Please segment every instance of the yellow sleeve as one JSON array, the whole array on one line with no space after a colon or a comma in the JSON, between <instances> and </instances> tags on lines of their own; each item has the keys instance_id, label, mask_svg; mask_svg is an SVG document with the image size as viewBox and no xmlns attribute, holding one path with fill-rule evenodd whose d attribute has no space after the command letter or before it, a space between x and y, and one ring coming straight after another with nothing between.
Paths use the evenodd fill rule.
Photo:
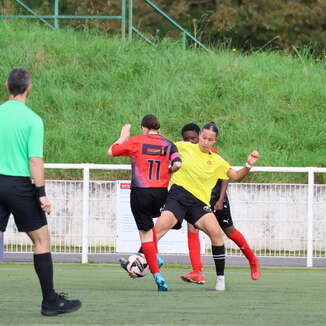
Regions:
<instances>
[{"instance_id":1,"label":"yellow sleeve","mask_svg":"<svg viewBox=\"0 0 326 326\"><path fill-rule=\"evenodd\" d=\"M220 163L218 170L219 179L228 180L229 178L227 174L227 173L230 168L231 167L229 163L222 158L222 157L218 155Z\"/></svg>"},{"instance_id":2,"label":"yellow sleeve","mask_svg":"<svg viewBox=\"0 0 326 326\"><path fill-rule=\"evenodd\" d=\"M181 152L185 147L186 142L182 141L177 141L179 142L175 142L175 144L177 147L179 152Z\"/></svg>"}]
</instances>

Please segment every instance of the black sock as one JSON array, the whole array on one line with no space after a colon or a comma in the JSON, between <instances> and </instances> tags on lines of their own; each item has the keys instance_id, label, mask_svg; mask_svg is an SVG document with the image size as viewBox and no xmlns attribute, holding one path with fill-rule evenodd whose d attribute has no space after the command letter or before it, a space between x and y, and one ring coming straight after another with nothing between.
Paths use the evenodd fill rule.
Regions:
<instances>
[{"instance_id":1,"label":"black sock","mask_svg":"<svg viewBox=\"0 0 326 326\"><path fill-rule=\"evenodd\" d=\"M50 252L46 253L40 254L34 254L34 264L35 270L38 276L42 290L43 300L51 300L55 293L53 287L53 268L52 257Z\"/></svg>"},{"instance_id":2,"label":"black sock","mask_svg":"<svg viewBox=\"0 0 326 326\"><path fill-rule=\"evenodd\" d=\"M224 245L220 246L213 246L212 244L212 254L214 261L216 269L216 272L217 276L222 275L224 275L225 261L225 249Z\"/></svg>"}]
</instances>

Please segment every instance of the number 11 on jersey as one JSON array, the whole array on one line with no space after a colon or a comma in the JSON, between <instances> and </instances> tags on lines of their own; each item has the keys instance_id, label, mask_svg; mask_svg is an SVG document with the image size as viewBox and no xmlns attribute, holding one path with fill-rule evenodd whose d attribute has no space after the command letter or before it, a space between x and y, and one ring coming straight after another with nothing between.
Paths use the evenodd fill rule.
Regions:
<instances>
[{"instance_id":1,"label":"number 11 on jersey","mask_svg":"<svg viewBox=\"0 0 326 326\"><path fill-rule=\"evenodd\" d=\"M155 177L157 181L160 180L160 168L161 162L158 160L147 160L149 163L148 179L151 180L153 179L154 167L156 167L156 170Z\"/></svg>"}]
</instances>

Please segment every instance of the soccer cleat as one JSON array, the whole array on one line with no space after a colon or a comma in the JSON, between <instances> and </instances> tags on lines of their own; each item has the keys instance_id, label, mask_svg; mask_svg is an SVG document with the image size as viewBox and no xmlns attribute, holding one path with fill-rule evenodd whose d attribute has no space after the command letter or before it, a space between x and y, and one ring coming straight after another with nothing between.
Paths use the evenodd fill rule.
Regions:
<instances>
[{"instance_id":1,"label":"soccer cleat","mask_svg":"<svg viewBox=\"0 0 326 326\"><path fill-rule=\"evenodd\" d=\"M203 276L201 272L191 272L189 273L180 275L180 276L183 281L199 284L204 284L206 281L205 277Z\"/></svg>"},{"instance_id":2,"label":"soccer cleat","mask_svg":"<svg viewBox=\"0 0 326 326\"><path fill-rule=\"evenodd\" d=\"M257 280L259 279L261 274L260 271L259 261L257 257L255 257L255 259L253 263L250 263L251 276L252 280Z\"/></svg>"},{"instance_id":3,"label":"soccer cleat","mask_svg":"<svg viewBox=\"0 0 326 326\"><path fill-rule=\"evenodd\" d=\"M130 278L137 278L137 276L132 273L129 272L127 267L128 263L128 262L129 261L124 258L120 258L119 261L120 265L128 274Z\"/></svg>"},{"instance_id":4,"label":"soccer cleat","mask_svg":"<svg viewBox=\"0 0 326 326\"><path fill-rule=\"evenodd\" d=\"M224 275L218 275L216 279L216 285L215 287L216 291L225 291L225 280Z\"/></svg>"},{"instance_id":5,"label":"soccer cleat","mask_svg":"<svg viewBox=\"0 0 326 326\"><path fill-rule=\"evenodd\" d=\"M157 253L157 262L160 269L162 267L164 263L164 259Z\"/></svg>"},{"instance_id":6,"label":"soccer cleat","mask_svg":"<svg viewBox=\"0 0 326 326\"><path fill-rule=\"evenodd\" d=\"M56 292L56 296L55 298L52 302L48 302L43 300L41 308L41 314L45 316L55 316L59 314L68 313L70 313L78 310L81 306L81 301L79 300L67 300L66 298L66 294L62 293L57 294Z\"/></svg>"},{"instance_id":7,"label":"soccer cleat","mask_svg":"<svg viewBox=\"0 0 326 326\"><path fill-rule=\"evenodd\" d=\"M160 273L156 273L152 276L154 276L154 279L158 287L158 291L168 291L168 286L165 282L164 278Z\"/></svg>"}]
</instances>

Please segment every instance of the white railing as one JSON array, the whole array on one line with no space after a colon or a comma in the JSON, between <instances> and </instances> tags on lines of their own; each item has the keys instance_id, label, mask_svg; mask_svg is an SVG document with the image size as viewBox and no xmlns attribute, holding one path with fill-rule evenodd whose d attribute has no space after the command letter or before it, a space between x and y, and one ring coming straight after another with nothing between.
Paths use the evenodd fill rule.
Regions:
<instances>
[{"instance_id":1,"label":"white railing","mask_svg":"<svg viewBox=\"0 0 326 326\"><path fill-rule=\"evenodd\" d=\"M326 173L326 168L254 167L251 172L288 173L308 173L308 184L303 185L269 184L257 184L231 183L228 192L230 197L232 216L236 225L246 237L258 256L270 257L306 257L306 267L313 267L313 258L326 258L326 185L314 185L314 173ZM115 205L116 181L90 181L90 170L131 170L131 165L99 164L45 164L46 168L57 169L77 169L83 171L83 180L77 181L46 181L49 195L55 209L48 218L54 252L63 253L81 253L82 263L87 263L89 254L115 253L116 227ZM11 218L4 240L6 252L11 253L31 252L30 242L25 235L17 232ZM231 241L226 241L227 255L241 255L236 247Z\"/></svg>"}]
</instances>

